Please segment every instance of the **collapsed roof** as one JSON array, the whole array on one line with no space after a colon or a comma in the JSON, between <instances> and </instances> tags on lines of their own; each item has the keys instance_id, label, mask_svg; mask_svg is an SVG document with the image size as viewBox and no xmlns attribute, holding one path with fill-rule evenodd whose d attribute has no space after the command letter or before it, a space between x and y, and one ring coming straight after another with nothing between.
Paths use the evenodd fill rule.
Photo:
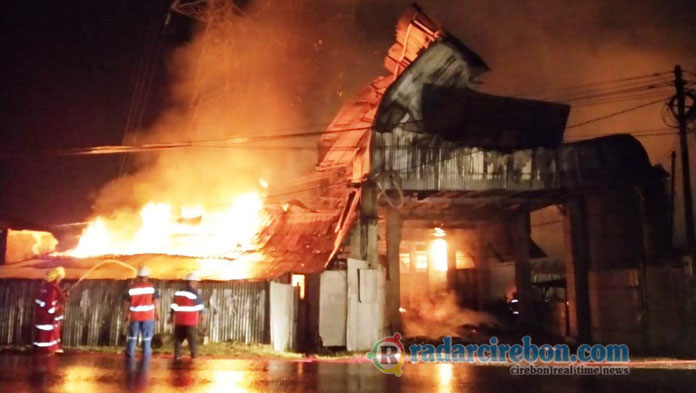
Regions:
<instances>
[{"instance_id":1,"label":"collapsed roof","mask_svg":"<svg viewBox=\"0 0 696 393\"><path fill-rule=\"evenodd\" d=\"M205 280L268 280L289 272L305 274L321 271L331 256L334 245L336 223L340 217L340 211L319 212L296 206L289 206L286 211L281 208L274 208L269 211L271 222L259 235L258 248L234 260L225 258L200 258L174 255L144 254L94 257L86 258L52 257L41 258L0 266L0 278L42 279L47 269L59 266L65 267L67 280L78 279L90 270L100 264L104 264L89 273L88 279L113 279L120 280L134 278L135 271L119 264L109 264L113 260L131 266L136 269L147 264L152 278L164 280L182 280L189 274L195 271Z\"/></svg>"},{"instance_id":2,"label":"collapsed roof","mask_svg":"<svg viewBox=\"0 0 696 393\"><path fill-rule=\"evenodd\" d=\"M570 107L562 104L490 95L478 92L473 88L477 83L477 77L489 69L480 57L420 10L416 5L403 14L397 26L396 42L390 50L385 62L386 68L393 73L393 81L381 99L374 124L374 129L379 132L391 132L397 128L407 131L434 134L463 146L506 151L540 147L552 148L561 144Z\"/></svg>"},{"instance_id":3,"label":"collapsed roof","mask_svg":"<svg viewBox=\"0 0 696 393\"><path fill-rule=\"evenodd\" d=\"M273 194L286 196L309 195L302 203L294 203L268 207L270 222L259 234L256 248L234 260L221 258L199 258L165 255L106 256L101 258L69 259L48 257L0 267L0 278L42 278L46 269L60 265L66 266L67 279L76 279L98 264L114 259L135 267L147 264L153 278L168 280L182 279L191 272L198 271L206 280L268 280L290 273L311 274L323 271L340 250L358 214L360 203L360 184L371 172L371 146L375 131L386 133L398 128L413 132L430 133L459 145L503 151L536 148L558 148L561 144L569 107L559 104L495 96L477 92L472 87L476 77L489 69L481 58L451 35L416 6L412 6L403 14L397 25L396 40L384 61L388 75L377 78L342 107L318 142L319 161L314 171L301 178L275 188ZM623 162L618 163L607 157L624 150L621 146L630 146L628 158L619 154L618 158L640 163L641 171L651 168L642 148L626 138L610 138L596 146L590 142L561 148L557 153L570 159L558 162L576 163L572 170L584 171L581 166L592 166L594 172L607 163L616 170L608 172L608 182L615 175L640 175ZM134 276L129 268L97 270L89 274L91 279L126 279ZM564 185L582 184L580 177Z\"/></svg>"}]
</instances>

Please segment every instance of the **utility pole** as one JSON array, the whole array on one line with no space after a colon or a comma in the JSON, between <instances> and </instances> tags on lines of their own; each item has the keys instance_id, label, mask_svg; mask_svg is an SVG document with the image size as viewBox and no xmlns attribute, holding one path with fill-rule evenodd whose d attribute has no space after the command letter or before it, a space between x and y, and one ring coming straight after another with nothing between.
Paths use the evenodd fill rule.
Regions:
<instances>
[{"instance_id":1,"label":"utility pole","mask_svg":"<svg viewBox=\"0 0 696 393\"><path fill-rule=\"evenodd\" d=\"M679 131L681 155L685 220L686 234L686 241L688 249L691 255L691 262L692 276L696 271L696 250L694 246L694 234L693 209L691 186L690 171L687 138L687 123L685 107L685 102L684 81L682 75L682 68L677 64L674 69L674 84L676 92L676 113L674 113L679 125Z\"/></svg>"},{"instance_id":2,"label":"utility pole","mask_svg":"<svg viewBox=\"0 0 696 393\"><path fill-rule=\"evenodd\" d=\"M674 227L675 205L675 191L676 159L677 153L673 150L670 155L671 162L670 191L670 239L670 243L673 248L674 244L674 234L675 232Z\"/></svg>"}]
</instances>

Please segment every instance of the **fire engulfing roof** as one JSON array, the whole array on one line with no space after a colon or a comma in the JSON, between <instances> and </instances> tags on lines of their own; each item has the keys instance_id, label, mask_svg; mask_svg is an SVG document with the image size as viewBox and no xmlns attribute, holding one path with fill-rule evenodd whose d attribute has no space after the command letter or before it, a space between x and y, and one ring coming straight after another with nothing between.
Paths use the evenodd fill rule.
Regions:
<instances>
[{"instance_id":1,"label":"fire engulfing roof","mask_svg":"<svg viewBox=\"0 0 696 393\"><path fill-rule=\"evenodd\" d=\"M290 206L286 209L274 208L269 213L272 222L259 234L257 249L244 254L237 259L215 258L200 258L183 256L143 254L86 258L46 257L8 265L0 266L0 278L42 279L48 269L58 266L66 267L66 280L78 279L92 269L87 278L92 279L112 279L121 280L135 277L135 269L142 266L148 266L152 278L163 280L182 280L189 274L195 271L205 280L264 280L273 279L287 273L311 274L322 271L333 254L338 238L343 238L336 224L345 220L343 212L337 210L327 211L316 211L296 206ZM122 264L131 265L132 270Z\"/></svg>"},{"instance_id":2,"label":"fire engulfing roof","mask_svg":"<svg viewBox=\"0 0 696 393\"><path fill-rule=\"evenodd\" d=\"M426 94L432 88L451 88L457 94L470 87L476 77L489 69L481 58L453 37L414 5L404 13L397 25L396 42L390 49L384 64L390 75L376 79L342 108L319 141L319 161L314 171L277 188L273 194L287 196L286 200L299 199L299 195L310 194L303 202L268 207L270 222L259 234L256 248L243 254L237 259L205 258L165 255L139 255L77 259L49 257L0 267L0 278L42 278L46 269L60 265L66 267L67 279L77 279L92 269L88 279L126 279L134 277L134 270L125 267L102 269L101 265L115 261L135 267L147 265L153 278L168 280L182 279L195 270L206 280L269 280L288 273L312 274L322 271L340 250L357 216L360 199L360 184L370 173L373 130L384 131L410 123L419 124L418 130L425 130L423 120L434 122L443 112L434 107L442 104L441 100ZM443 131L443 136L480 146L494 148L497 141L503 141L506 148L540 142L529 134L540 124L534 119L526 121L521 116L505 118L487 128L474 130L462 126L472 120L476 126L491 120L490 114L497 111L505 112L511 106L522 112L530 108L532 115L544 121L545 111L550 111L552 120L539 138L549 137L552 144L559 144L568 109L534 102L511 101L474 92L465 102L469 109L460 113L461 107L442 106L456 116L445 116L446 123L456 123L454 128ZM478 121L471 115L488 102L493 102L485 116Z\"/></svg>"}]
</instances>

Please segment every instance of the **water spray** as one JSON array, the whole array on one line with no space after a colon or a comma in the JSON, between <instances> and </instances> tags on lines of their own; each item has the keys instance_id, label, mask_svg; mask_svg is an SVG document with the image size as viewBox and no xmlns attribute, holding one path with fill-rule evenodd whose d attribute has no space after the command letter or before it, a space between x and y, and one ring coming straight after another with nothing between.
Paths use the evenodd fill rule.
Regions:
<instances>
[{"instance_id":1,"label":"water spray","mask_svg":"<svg viewBox=\"0 0 696 393\"><path fill-rule=\"evenodd\" d=\"M93 271L99 267L106 264L111 264L111 263L120 265L129 269L133 271L133 272L137 272L137 269L132 266L120 261L113 259L109 259L101 262L97 264L91 268L81 276L76 283L69 288L69 292L73 289L89 275Z\"/></svg>"}]
</instances>

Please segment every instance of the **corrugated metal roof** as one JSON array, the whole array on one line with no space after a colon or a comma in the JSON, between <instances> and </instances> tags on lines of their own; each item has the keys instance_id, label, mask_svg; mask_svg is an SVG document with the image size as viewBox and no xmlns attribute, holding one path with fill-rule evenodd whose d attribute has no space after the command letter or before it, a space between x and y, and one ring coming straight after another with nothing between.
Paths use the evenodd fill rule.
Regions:
<instances>
[{"instance_id":1,"label":"corrugated metal roof","mask_svg":"<svg viewBox=\"0 0 696 393\"><path fill-rule=\"evenodd\" d=\"M288 272L306 274L319 272L324 269L335 247L337 233L336 229L341 214L341 210L313 211L295 206L291 206L288 211L281 214L261 233L264 243L258 251L262 256L262 261L269 261L254 264L254 270L257 276L271 277Z\"/></svg>"},{"instance_id":2,"label":"corrugated metal roof","mask_svg":"<svg viewBox=\"0 0 696 393\"><path fill-rule=\"evenodd\" d=\"M422 116L421 131L439 135L462 146L478 147L483 149L514 150L540 147L555 148L562 143L566 122L570 109L569 105L508 97L504 97L481 93L468 88L460 88L425 85L422 91Z\"/></svg>"},{"instance_id":3,"label":"corrugated metal roof","mask_svg":"<svg viewBox=\"0 0 696 393\"><path fill-rule=\"evenodd\" d=\"M249 252L236 259L218 258L201 258L172 255L160 255L146 254L84 258L52 257L31 260L10 265L0 266L0 278L13 278L42 279L47 270L59 266L66 267L66 279L78 279L90 269L101 263L105 266L96 269L89 274L88 279L129 279L134 277L134 271L121 265L108 263L112 259L136 268L147 265L151 272L151 277L163 280L181 280L194 271L199 273L204 280L226 281L231 280L269 280L287 273L296 273L307 274L322 271L336 248L338 235L337 227L342 211L337 209L329 211L319 212L292 205L287 211L279 209L271 213L273 217L271 223L261 232L257 249ZM354 210L349 213L354 216Z\"/></svg>"},{"instance_id":4,"label":"corrugated metal roof","mask_svg":"<svg viewBox=\"0 0 696 393\"><path fill-rule=\"evenodd\" d=\"M484 94L474 90L473 69L459 49L445 42L436 42L423 52L398 78L386 91L377 111L374 128L381 132L393 132L399 128L428 135L437 135L464 146L507 151L540 147L554 148L561 144L570 107L562 104Z\"/></svg>"},{"instance_id":5,"label":"corrugated metal roof","mask_svg":"<svg viewBox=\"0 0 696 393\"><path fill-rule=\"evenodd\" d=\"M391 84L391 77L381 77L376 79L369 85L358 93L354 99L344 105L339 111L325 133L320 139L319 146L327 146L326 152L317 166L317 170L324 171L339 168L348 168L348 176L355 181L363 178L369 170L369 145L373 122L377 107L386 89Z\"/></svg>"},{"instance_id":6,"label":"corrugated metal roof","mask_svg":"<svg viewBox=\"0 0 696 393\"><path fill-rule=\"evenodd\" d=\"M380 101L374 122L374 129L381 132L391 132L399 128L410 131L442 136L463 146L511 151L509 150L542 147L553 148L561 144L569 107L565 105L482 94L475 91L475 78L489 69L480 57L444 30L441 26L418 7L414 5L403 14L397 25L396 43L391 48L384 65L392 74L393 83L389 86Z\"/></svg>"},{"instance_id":7,"label":"corrugated metal roof","mask_svg":"<svg viewBox=\"0 0 696 393\"><path fill-rule=\"evenodd\" d=\"M414 4L406 9L397 23L396 32L396 41L389 50L384 63L385 68L396 77L405 69L429 47L436 41L445 41L458 48L459 52L465 57L467 62L472 66L473 73L477 75L489 69L481 57L445 30L440 24L427 14L418 5Z\"/></svg>"}]
</instances>

